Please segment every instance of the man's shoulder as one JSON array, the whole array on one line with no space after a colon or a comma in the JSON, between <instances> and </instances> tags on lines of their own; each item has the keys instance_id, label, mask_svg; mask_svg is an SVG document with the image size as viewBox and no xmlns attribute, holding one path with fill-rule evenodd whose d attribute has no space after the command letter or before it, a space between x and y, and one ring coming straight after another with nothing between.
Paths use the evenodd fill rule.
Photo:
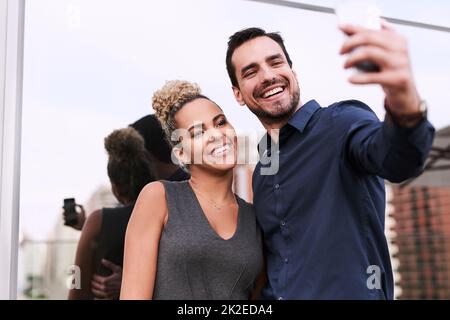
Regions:
<instances>
[{"instance_id":1,"label":"man's shoulder","mask_svg":"<svg viewBox=\"0 0 450 320\"><path fill-rule=\"evenodd\" d=\"M361 101L357 100L344 100L334 103L327 108L325 108L329 113L331 118L335 121L352 123L356 121L363 120L372 120L379 121L379 120L375 113L368 105Z\"/></svg>"},{"instance_id":2,"label":"man's shoulder","mask_svg":"<svg viewBox=\"0 0 450 320\"><path fill-rule=\"evenodd\" d=\"M354 111L369 112L374 113L372 109L365 103L359 100L344 100L333 103L329 106L328 107L329 111L335 116L347 113L349 110L350 112Z\"/></svg>"}]
</instances>

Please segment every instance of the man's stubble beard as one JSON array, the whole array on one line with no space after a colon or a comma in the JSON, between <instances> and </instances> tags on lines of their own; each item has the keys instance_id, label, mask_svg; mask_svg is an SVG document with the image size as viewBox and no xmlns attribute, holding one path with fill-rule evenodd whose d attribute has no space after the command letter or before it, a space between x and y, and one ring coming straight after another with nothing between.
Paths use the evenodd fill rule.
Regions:
<instances>
[{"instance_id":1,"label":"man's stubble beard","mask_svg":"<svg viewBox=\"0 0 450 320\"><path fill-rule=\"evenodd\" d=\"M288 120L296 110L299 104L300 98L300 91L299 86L296 91L290 96L290 103L288 107L283 111L279 113L275 112L270 112L257 108L250 107L247 103L247 105L251 112L255 114L261 122L266 124L270 124ZM277 110L282 110L283 108L278 101L276 107Z\"/></svg>"}]
</instances>

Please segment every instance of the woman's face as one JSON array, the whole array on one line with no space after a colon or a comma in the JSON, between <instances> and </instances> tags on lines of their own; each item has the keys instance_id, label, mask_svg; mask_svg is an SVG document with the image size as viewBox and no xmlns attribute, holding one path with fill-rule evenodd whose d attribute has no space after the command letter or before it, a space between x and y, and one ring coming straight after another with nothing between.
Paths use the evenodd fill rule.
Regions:
<instances>
[{"instance_id":1,"label":"woman's face","mask_svg":"<svg viewBox=\"0 0 450 320\"><path fill-rule=\"evenodd\" d=\"M190 164L190 167L196 166L215 171L226 171L232 169L236 165L237 159L237 139L235 131L231 124L227 120L221 109L213 102L204 98L198 98L184 105L175 115L175 121L178 129L176 133L181 140L180 144L174 148L175 153L180 160L185 164Z\"/></svg>"}]
</instances>

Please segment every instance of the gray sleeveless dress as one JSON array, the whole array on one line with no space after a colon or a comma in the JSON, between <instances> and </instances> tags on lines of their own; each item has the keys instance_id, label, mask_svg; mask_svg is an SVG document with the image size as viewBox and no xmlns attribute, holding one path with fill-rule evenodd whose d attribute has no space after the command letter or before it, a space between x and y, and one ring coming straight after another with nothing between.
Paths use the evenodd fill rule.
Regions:
<instances>
[{"instance_id":1,"label":"gray sleeveless dress","mask_svg":"<svg viewBox=\"0 0 450 320\"><path fill-rule=\"evenodd\" d=\"M168 211L168 220L162 233L159 246L157 269L153 299L193 300L234 299L247 299L262 268L263 261L261 233L256 221L253 206L236 196L238 203L238 222L236 231L232 238L225 240L216 233L209 223L190 184L186 181L178 182L161 181L165 188Z\"/></svg>"}]
</instances>

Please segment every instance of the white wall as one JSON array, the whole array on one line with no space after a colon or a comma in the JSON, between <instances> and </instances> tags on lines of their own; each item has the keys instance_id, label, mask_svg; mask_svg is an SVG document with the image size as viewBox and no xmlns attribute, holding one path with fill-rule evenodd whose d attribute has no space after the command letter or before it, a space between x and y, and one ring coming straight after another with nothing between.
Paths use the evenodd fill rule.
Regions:
<instances>
[{"instance_id":1,"label":"white wall","mask_svg":"<svg viewBox=\"0 0 450 320\"><path fill-rule=\"evenodd\" d=\"M0 0L0 299L16 299L17 269L19 201L19 188L21 113L23 54L23 36L24 6L25 0Z\"/></svg>"}]
</instances>

